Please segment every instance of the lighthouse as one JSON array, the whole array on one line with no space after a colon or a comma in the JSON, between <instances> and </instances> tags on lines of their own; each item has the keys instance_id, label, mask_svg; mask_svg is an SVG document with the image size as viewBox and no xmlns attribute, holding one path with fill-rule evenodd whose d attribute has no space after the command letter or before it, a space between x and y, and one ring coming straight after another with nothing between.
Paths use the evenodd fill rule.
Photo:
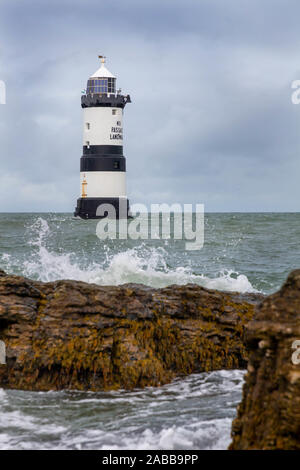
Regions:
<instances>
[{"instance_id":1,"label":"lighthouse","mask_svg":"<svg viewBox=\"0 0 300 470\"><path fill-rule=\"evenodd\" d=\"M131 101L130 96L121 94L121 90L116 90L116 78L105 66L105 57L99 56L101 63L100 68L88 79L87 86L81 98L81 106L83 110L83 154L80 160L80 194L74 214L84 219L102 218L108 212L99 211L99 207L113 206L116 218L128 218L129 204L126 191L126 160L123 154L123 116L125 105Z\"/></svg>"}]
</instances>

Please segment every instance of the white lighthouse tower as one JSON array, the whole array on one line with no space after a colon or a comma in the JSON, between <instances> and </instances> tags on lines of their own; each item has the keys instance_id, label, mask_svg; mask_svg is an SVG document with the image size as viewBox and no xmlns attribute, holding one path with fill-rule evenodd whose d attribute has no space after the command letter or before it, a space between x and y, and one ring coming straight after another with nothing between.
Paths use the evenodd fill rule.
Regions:
<instances>
[{"instance_id":1,"label":"white lighthouse tower","mask_svg":"<svg viewBox=\"0 0 300 470\"><path fill-rule=\"evenodd\" d=\"M129 204L126 193L126 161L123 155L123 114L126 103L131 102L129 95L122 95L120 90L116 91L116 77L111 74L105 66L105 60L104 56L99 56L102 66L88 79L86 92L81 98L81 105L83 109L83 154L80 160L80 186L81 194L78 200L74 215L86 219L102 218L97 213L97 208L103 204L111 204L115 209L117 218L128 217Z\"/></svg>"}]
</instances>

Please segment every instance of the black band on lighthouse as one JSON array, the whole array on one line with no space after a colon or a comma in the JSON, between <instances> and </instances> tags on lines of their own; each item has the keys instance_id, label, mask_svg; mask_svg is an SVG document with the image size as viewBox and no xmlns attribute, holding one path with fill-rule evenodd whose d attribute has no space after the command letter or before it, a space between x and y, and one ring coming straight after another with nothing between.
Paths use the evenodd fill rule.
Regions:
<instances>
[{"instance_id":1,"label":"black band on lighthouse","mask_svg":"<svg viewBox=\"0 0 300 470\"><path fill-rule=\"evenodd\" d=\"M126 172L126 160L123 156L121 157L108 157L110 156L102 157L87 157L83 156L80 160L80 172L99 171L113 171Z\"/></svg>"},{"instance_id":2,"label":"black band on lighthouse","mask_svg":"<svg viewBox=\"0 0 300 470\"><path fill-rule=\"evenodd\" d=\"M84 219L92 219L103 218L98 216L97 215L97 209L103 204L110 204L115 208L116 212L116 218L127 218L129 209L129 202L126 198L121 200L120 198L109 197L103 198L80 198L77 200L77 204L74 215L80 217Z\"/></svg>"},{"instance_id":3,"label":"black band on lighthouse","mask_svg":"<svg viewBox=\"0 0 300 470\"><path fill-rule=\"evenodd\" d=\"M83 154L86 155L115 155L123 155L123 146L121 145L90 145L89 147L87 146L83 146Z\"/></svg>"}]
</instances>

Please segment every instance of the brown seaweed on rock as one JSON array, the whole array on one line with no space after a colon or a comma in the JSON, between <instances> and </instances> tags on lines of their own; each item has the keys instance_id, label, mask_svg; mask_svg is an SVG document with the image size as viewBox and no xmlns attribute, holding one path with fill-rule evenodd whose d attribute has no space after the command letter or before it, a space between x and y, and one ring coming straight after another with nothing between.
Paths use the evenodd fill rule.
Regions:
<instances>
[{"instance_id":1,"label":"brown seaweed on rock","mask_svg":"<svg viewBox=\"0 0 300 470\"><path fill-rule=\"evenodd\" d=\"M76 281L39 282L0 272L0 340L5 342L7 354L7 365L0 365L0 387L27 390L53 390L70 389L85 390L132 389L136 387L155 386L167 383L175 377L197 372L225 369L246 368L248 354L243 342L244 327L253 317L255 305L263 298L258 294L225 293L206 289L196 285L175 286L159 289L130 284L119 286L99 286Z\"/></svg>"},{"instance_id":2,"label":"brown seaweed on rock","mask_svg":"<svg viewBox=\"0 0 300 470\"><path fill-rule=\"evenodd\" d=\"M238 415L232 426L232 435L233 439L230 448L235 450L250 449L281 450L300 450L300 364L292 360L293 351L292 347L295 342L300 340L300 270L295 270L290 275L280 291L266 298L259 307L254 319L246 326L245 345L249 352L249 363L243 393L243 399L238 408Z\"/></svg>"}]
</instances>

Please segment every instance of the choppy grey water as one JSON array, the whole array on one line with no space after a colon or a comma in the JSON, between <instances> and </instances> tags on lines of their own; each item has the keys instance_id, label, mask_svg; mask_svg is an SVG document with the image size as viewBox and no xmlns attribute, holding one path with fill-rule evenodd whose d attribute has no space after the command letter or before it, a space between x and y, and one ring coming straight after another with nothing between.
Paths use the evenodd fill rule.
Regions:
<instances>
[{"instance_id":1,"label":"choppy grey water","mask_svg":"<svg viewBox=\"0 0 300 470\"><path fill-rule=\"evenodd\" d=\"M226 448L230 441L230 425L240 398L243 372L239 371L220 371L207 374L196 374L160 388L149 388L132 392L122 391L104 393L64 392L44 392L0 391L0 448L11 449L164 449L191 449Z\"/></svg>"},{"instance_id":2,"label":"choppy grey water","mask_svg":"<svg viewBox=\"0 0 300 470\"><path fill-rule=\"evenodd\" d=\"M201 251L185 251L185 241L171 239L167 240L99 240L96 236L96 221L74 220L71 214L0 214L0 267L8 272L46 281L61 279L75 279L106 285L136 282L156 287L177 284L196 283L206 287L233 291L270 293L278 289L290 271L300 266L300 214L205 214L205 244ZM242 371L221 371L208 374L197 374L158 389L149 388L130 392L123 391L103 393L61 392L37 393L0 390L0 448L21 449L61 448L96 449L188 449L226 448L230 440L230 428L237 404L240 400L243 377Z\"/></svg>"}]
</instances>

